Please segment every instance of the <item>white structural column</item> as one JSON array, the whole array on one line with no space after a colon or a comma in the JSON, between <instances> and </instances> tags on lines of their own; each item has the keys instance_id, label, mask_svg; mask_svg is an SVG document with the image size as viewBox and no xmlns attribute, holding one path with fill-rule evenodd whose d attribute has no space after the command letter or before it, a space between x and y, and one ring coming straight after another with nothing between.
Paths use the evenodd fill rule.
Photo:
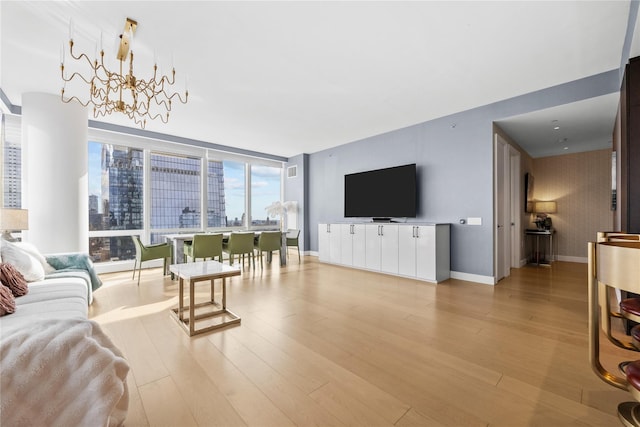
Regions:
<instances>
[{"instance_id":1,"label":"white structural column","mask_svg":"<svg viewBox=\"0 0 640 427\"><path fill-rule=\"evenodd\" d=\"M22 120L23 176L24 181L23 207L29 210L29 229L25 234L26 240L34 245L43 253L88 251L88 120L87 109L76 103L63 104L59 95L39 93L27 93L22 95Z\"/></svg>"}]
</instances>

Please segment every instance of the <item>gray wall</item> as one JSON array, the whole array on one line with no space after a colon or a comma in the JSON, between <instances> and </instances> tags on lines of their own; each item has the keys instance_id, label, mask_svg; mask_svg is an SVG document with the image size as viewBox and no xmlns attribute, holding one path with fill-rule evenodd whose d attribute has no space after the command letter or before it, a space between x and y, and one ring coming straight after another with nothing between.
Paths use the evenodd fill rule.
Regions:
<instances>
[{"instance_id":1,"label":"gray wall","mask_svg":"<svg viewBox=\"0 0 640 427\"><path fill-rule=\"evenodd\" d=\"M451 269L456 272L486 276L493 276L493 126L494 121L517 115L578 101L619 91L625 66L629 60L635 25L640 8L640 1L631 1L625 39L619 68L603 73L474 109L308 155L297 156L289 161L302 161L304 165L304 184L285 183L285 193L297 198L304 207L305 250L318 250L318 223L343 221L343 174L410 163L418 164L419 186L419 217L411 221L430 222L449 222L453 224L451 231ZM482 226L459 225L458 220L470 216L482 217Z\"/></svg>"},{"instance_id":2,"label":"gray wall","mask_svg":"<svg viewBox=\"0 0 640 427\"><path fill-rule=\"evenodd\" d=\"M308 250L309 234L309 210L307 209L308 203L308 188L309 184L308 171L309 154L301 154L289 159L285 166L285 170L291 166L297 166L297 177L293 178L287 178L285 173L284 201L298 201L298 227L301 231L299 241L301 251Z\"/></svg>"},{"instance_id":3,"label":"gray wall","mask_svg":"<svg viewBox=\"0 0 640 427\"><path fill-rule=\"evenodd\" d=\"M620 89L619 70L615 70L474 109L350 143L309 155L306 198L305 209L309 216L305 226L308 236L305 246L307 250L318 251L318 223L347 221L343 216L344 174L411 163L418 165L419 218L408 220L418 222L444 222L453 224L451 231L451 268L454 272L493 277L493 121L516 115L616 92ZM482 217L482 226L459 225L458 219L470 217ZM285 183L287 195L289 185Z\"/></svg>"}]
</instances>

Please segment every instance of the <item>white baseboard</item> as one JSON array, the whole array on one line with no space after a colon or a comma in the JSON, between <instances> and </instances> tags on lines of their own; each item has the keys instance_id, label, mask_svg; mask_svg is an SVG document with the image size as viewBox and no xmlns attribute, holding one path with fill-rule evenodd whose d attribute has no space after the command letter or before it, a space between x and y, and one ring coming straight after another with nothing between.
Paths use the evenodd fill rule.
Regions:
<instances>
[{"instance_id":1,"label":"white baseboard","mask_svg":"<svg viewBox=\"0 0 640 427\"><path fill-rule=\"evenodd\" d=\"M484 284L491 285L495 285L495 281L494 277L490 276L486 276L467 273L452 271L450 273L450 277L453 279L468 281Z\"/></svg>"},{"instance_id":2,"label":"white baseboard","mask_svg":"<svg viewBox=\"0 0 640 427\"><path fill-rule=\"evenodd\" d=\"M581 257L563 256L559 255L555 257L557 261L573 262L580 263L588 263L588 258L586 257Z\"/></svg>"},{"instance_id":3,"label":"white baseboard","mask_svg":"<svg viewBox=\"0 0 640 427\"><path fill-rule=\"evenodd\" d=\"M473 274L452 271L450 273L450 278L455 279L473 282L484 284L493 285L495 284L494 278L491 276L485 276ZM318 257L318 252L314 251L308 251L309 255Z\"/></svg>"}]
</instances>

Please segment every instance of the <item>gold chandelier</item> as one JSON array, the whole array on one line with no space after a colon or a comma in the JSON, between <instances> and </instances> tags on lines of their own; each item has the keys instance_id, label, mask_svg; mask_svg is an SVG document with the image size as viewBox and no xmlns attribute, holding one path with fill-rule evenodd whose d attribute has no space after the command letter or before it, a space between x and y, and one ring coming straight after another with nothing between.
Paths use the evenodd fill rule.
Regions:
<instances>
[{"instance_id":1,"label":"gold chandelier","mask_svg":"<svg viewBox=\"0 0 640 427\"><path fill-rule=\"evenodd\" d=\"M64 52L64 47L61 56L61 72L64 83L61 93L62 102L68 103L74 100L84 106L93 105L93 118L103 117L114 112L120 112L125 114L144 130L147 119L155 120L159 118L163 123L167 123L172 106L172 101L175 97L184 105L188 99L188 91L185 87L184 98L177 92L170 93L166 91L175 84L175 68L172 68L171 77L164 75L158 77L158 65L154 64L152 77L147 80L136 78L133 68L133 51L129 49L137 26L136 20L127 18L123 32L120 36L119 46L116 58L119 64L119 72L110 71L104 64L104 51L100 45L99 57L92 61L86 53L75 54L72 34L70 34L69 47L70 56L75 60L82 62L86 61L90 68L90 74L86 76L74 71L70 76L65 75ZM75 79L84 81L89 87L89 98L84 101L76 96L65 97L65 91L66 83ZM127 57L129 61L127 74L122 73L126 66Z\"/></svg>"}]
</instances>

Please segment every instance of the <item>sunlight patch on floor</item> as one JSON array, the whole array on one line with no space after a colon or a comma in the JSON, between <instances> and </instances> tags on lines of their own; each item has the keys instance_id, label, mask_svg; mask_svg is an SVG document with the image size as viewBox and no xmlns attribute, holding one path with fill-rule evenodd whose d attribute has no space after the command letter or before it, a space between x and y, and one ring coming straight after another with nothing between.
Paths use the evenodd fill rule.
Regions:
<instances>
[{"instance_id":1,"label":"sunlight patch on floor","mask_svg":"<svg viewBox=\"0 0 640 427\"><path fill-rule=\"evenodd\" d=\"M146 316L169 310L177 305L175 298L172 298L165 301L137 306L122 306L91 318L102 325L129 319Z\"/></svg>"}]
</instances>

